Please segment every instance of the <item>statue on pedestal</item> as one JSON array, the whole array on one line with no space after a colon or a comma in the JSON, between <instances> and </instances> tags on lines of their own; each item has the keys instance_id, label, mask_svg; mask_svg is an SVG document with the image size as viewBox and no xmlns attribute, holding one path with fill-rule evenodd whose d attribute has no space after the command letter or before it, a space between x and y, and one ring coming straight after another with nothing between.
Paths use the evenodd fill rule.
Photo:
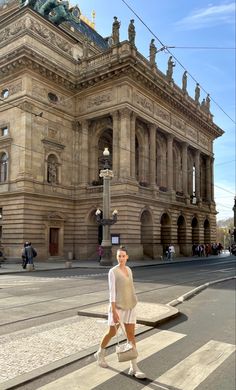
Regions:
<instances>
[{"instance_id":1,"label":"statue on pedestal","mask_svg":"<svg viewBox=\"0 0 236 390\"><path fill-rule=\"evenodd\" d=\"M134 23L134 19L131 19L130 22L128 29L128 39L131 45L134 46L135 46L135 37L136 35Z\"/></svg>"},{"instance_id":2,"label":"statue on pedestal","mask_svg":"<svg viewBox=\"0 0 236 390\"><path fill-rule=\"evenodd\" d=\"M116 45L120 42L119 35L120 24L121 24L118 20L116 16L114 16L114 21L112 27L112 34L113 44Z\"/></svg>"},{"instance_id":3,"label":"statue on pedestal","mask_svg":"<svg viewBox=\"0 0 236 390\"><path fill-rule=\"evenodd\" d=\"M149 52L150 56L149 54L150 62L151 66L156 66L156 62L155 61L156 57L157 49L154 43L155 40L153 38L150 43Z\"/></svg>"},{"instance_id":4,"label":"statue on pedestal","mask_svg":"<svg viewBox=\"0 0 236 390\"><path fill-rule=\"evenodd\" d=\"M195 101L198 105L199 104L200 92L200 88L199 83L196 84L195 93Z\"/></svg>"},{"instance_id":5,"label":"statue on pedestal","mask_svg":"<svg viewBox=\"0 0 236 390\"><path fill-rule=\"evenodd\" d=\"M170 56L168 62L167 77L169 81L172 81L173 72L173 68L174 68L176 64L175 63L172 59L172 56Z\"/></svg>"},{"instance_id":6,"label":"statue on pedestal","mask_svg":"<svg viewBox=\"0 0 236 390\"><path fill-rule=\"evenodd\" d=\"M185 94L187 93L187 72L186 70L183 74L182 79L182 89Z\"/></svg>"},{"instance_id":7,"label":"statue on pedestal","mask_svg":"<svg viewBox=\"0 0 236 390\"><path fill-rule=\"evenodd\" d=\"M210 96L211 95L207 94L206 101L206 107L208 112L210 112Z\"/></svg>"}]
</instances>

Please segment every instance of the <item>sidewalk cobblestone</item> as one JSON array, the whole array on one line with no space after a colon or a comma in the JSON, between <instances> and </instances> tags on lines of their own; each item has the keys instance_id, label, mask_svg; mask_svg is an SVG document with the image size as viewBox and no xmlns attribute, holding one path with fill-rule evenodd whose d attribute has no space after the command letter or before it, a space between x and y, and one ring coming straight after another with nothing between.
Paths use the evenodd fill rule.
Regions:
<instances>
[{"instance_id":1,"label":"sidewalk cobblestone","mask_svg":"<svg viewBox=\"0 0 236 390\"><path fill-rule=\"evenodd\" d=\"M107 328L107 321L105 320L76 316L68 319L60 320L55 322L34 327L27 330L21 330L9 335L0 336L1 351L0 360L1 373L0 374L0 383L4 382L46 365L74 354L87 349L92 346L99 344L101 338ZM137 324L137 328L143 326Z\"/></svg>"}]
</instances>

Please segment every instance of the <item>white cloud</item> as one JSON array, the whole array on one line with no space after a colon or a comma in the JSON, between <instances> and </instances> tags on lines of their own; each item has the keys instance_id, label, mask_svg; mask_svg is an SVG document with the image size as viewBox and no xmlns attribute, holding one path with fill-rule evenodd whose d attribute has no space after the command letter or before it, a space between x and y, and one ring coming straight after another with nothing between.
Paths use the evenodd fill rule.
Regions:
<instances>
[{"instance_id":1,"label":"white cloud","mask_svg":"<svg viewBox=\"0 0 236 390\"><path fill-rule=\"evenodd\" d=\"M189 30L196 29L213 26L220 24L224 24L235 23L235 2L232 2L228 4L216 5L210 5L206 8L202 8L194 11L189 15L185 17L176 23L177 26L183 29Z\"/></svg>"}]
</instances>

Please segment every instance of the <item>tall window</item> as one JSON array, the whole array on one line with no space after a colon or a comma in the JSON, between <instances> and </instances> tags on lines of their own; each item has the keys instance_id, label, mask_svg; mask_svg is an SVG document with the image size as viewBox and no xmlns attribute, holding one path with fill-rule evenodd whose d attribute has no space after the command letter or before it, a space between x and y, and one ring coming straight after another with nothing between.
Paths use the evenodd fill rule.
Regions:
<instances>
[{"instance_id":1,"label":"tall window","mask_svg":"<svg viewBox=\"0 0 236 390\"><path fill-rule=\"evenodd\" d=\"M52 154L48 156L47 165L47 182L53 184L59 183L58 182L58 164L57 157L54 155Z\"/></svg>"},{"instance_id":2,"label":"tall window","mask_svg":"<svg viewBox=\"0 0 236 390\"><path fill-rule=\"evenodd\" d=\"M6 153L2 153L0 156L0 182L5 182L7 179L7 165L8 161Z\"/></svg>"}]
</instances>

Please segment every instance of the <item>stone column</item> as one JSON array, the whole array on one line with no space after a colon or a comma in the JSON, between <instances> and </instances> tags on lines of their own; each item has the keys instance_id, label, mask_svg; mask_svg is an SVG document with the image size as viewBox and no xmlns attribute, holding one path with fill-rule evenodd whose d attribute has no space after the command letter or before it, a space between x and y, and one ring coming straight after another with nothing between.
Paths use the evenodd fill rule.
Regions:
<instances>
[{"instance_id":1,"label":"stone column","mask_svg":"<svg viewBox=\"0 0 236 390\"><path fill-rule=\"evenodd\" d=\"M112 114L113 124L113 153L112 160L113 158L112 164L112 168L114 176L114 178L116 181L119 177L119 122L119 113L118 111L114 111Z\"/></svg>"},{"instance_id":2,"label":"stone column","mask_svg":"<svg viewBox=\"0 0 236 390\"><path fill-rule=\"evenodd\" d=\"M88 181L88 161L89 163L88 157L89 153L88 152L88 132L89 124L87 120L85 120L81 122L81 147L80 172L80 182L85 185L87 185Z\"/></svg>"},{"instance_id":3,"label":"stone column","mask_svg":"<svg viewBox=\"0 0 236 390\"><path fill-rule=\"evenodd\" d=\"M201 151L197 150L195 152L195 195L198 201L199 201L201 197L200 188L200 152Z\"/></svg>"},{"instance_id":4,"label":"stone column","mask_svg":"<svg viewBox=\"0 0 236 390\"><path fill-rule=\"evenodd\" d=\"M149 183L151 186L155 186L156 184L156 126L153 124L149 126L150 138L149 137L150 142L150 146L149 163L149 171L150 175L149 179Z\"/></svg>"},{"instance_id":5,"label":"stone column","mask_svg":"<svg viewBox=\"0 0 236 390\"><path fill-rule=\"evenodd\" d=\"M129 109L125 108L121 110L120 111L120 177L125 178L130 178L131 170L131 147L130 142L131 136L130 138L131 130L131 112Z\"/></svg>"},{"instance_id":6,"label":"stone column","mask_svg":"<svg viewBox=\"0 0 236 390\"><path fill-rule=\"evenodd\" d=\"M188 196L188 172L187 161L188 145L187 143L183 143L182 146L182 170L183 188L183 192L185 196Z\"/></svg>"},{"instance_id":7,"label":"stone column","mask_svg":"<svg viewBox=\"0 0 236 390\"><path fill-rule=\"evenodd\" d=\"M212 179L211 168L211 158L209 155L206 160L206 197L208 202L211 202L212 198L211 189L212 182L211 184Z\"/></svg>"},{"instance_id":8,"label":"stone column","mask_svg":"<svg viewBox=\"0 0 236 390\"><path fill-rule=\"evenodd\" d=\"M136 135L136 115L133 111L131 118L131 132L130 136L131 152L131 175L132 179L136 179L136 162L135 149L136 143L135 145Z\"/></svg>"},{"instance_id":9,"label":"stone column","mask_svg":"<svg viewBox=\"0 0 236 390\"><path fill-rule=\"evenodd\" d=\"M168 191L172 191L173 189L173 137L172 135L168 135L167 146L167 183Z\"/></svg>"}]
</instances>

